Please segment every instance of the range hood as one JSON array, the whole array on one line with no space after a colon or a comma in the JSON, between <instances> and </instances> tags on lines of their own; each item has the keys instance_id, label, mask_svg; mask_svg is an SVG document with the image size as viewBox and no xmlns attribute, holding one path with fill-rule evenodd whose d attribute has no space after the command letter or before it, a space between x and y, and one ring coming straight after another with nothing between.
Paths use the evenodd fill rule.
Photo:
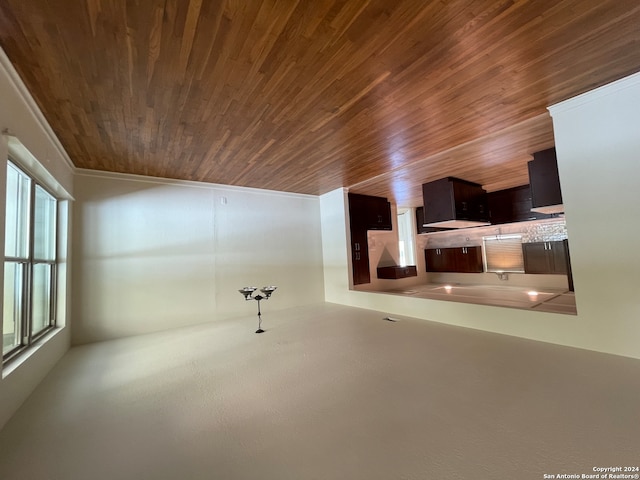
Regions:
<instances>
[{"instance_id":1,"label":"range hood","mask_svg":"<svg viewBox=\"0 0 640 480\"><path fill-rule=\"evenodd\" d=\"M464 228L491 225L487 220L488 212L486 198L486 192L481 185L453 177L447 177L438 180L423 184L424 220L424 226L442 228Z\"/></svg>"},{"instance_id":2,"label":"range hood","mask_svg":"<svg viewBox=\"0 0 640 480\"><path fill-rule=\"evenodd\" d=\"M557 214L565 212L561 192L555 147L533 154L534 160L528 162L528 169L531 192L532 206L531 211L546 214Z\"/></svg>"}]
</instances>

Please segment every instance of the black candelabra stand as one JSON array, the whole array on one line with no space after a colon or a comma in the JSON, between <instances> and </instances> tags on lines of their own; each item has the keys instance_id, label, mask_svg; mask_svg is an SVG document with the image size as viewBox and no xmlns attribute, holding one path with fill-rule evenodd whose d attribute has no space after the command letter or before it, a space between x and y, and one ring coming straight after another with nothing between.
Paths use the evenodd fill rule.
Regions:
<instances>
[{"instance_id":1,"label":"black candelabra stand","mask_svg":"<svg viewBox=\"0 0 640 480\"><path fill-rule=\"evenodd\" d=\"M255 296L252 295L257 289L257 287L244 287L238 291L244 296L246 301L251 300L256 300L258 303L258 328L255 333L263 333L264 331L261 327L261 317L260 300L268 300L277 288L276 286L266 286L259 290L263 295L259 294Z\"/></svg>"}]
</instances>

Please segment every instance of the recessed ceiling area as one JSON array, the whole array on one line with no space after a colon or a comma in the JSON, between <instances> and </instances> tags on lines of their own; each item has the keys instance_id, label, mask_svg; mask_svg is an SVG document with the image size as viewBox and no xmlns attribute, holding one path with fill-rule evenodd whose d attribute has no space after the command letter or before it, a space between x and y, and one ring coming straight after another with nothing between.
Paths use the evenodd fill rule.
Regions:
<instances>
[{"instance_id":1,"label":"recessed ceiling area","mask_svg":"<svg viewBox=\"0 0 640 480\"><path fill-rule=\"evenodd\" d=\"M269 189L318 195L345 186L356 192L385 196L402 206L421 205L420 184L444 176L457 176L481 184L489 191L527 184L526 164L533 152L553 146L553 129L546 107L640 70L640 3L633 1L519 1L331 0L305 1L229 0L225 1L179 0L54 2L50 0L5 0L0 3L0 44L37 102L76 167Z\"/></svg>"}]
</instances>

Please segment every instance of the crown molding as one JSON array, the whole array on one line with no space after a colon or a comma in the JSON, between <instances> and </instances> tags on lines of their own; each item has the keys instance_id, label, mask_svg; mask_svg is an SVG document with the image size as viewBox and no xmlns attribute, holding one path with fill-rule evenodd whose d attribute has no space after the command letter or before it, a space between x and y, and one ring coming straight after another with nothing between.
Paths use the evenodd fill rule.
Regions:
<instances>
[{"instance_id":1,"label":"crown molding","mask_svg":"<svg viewBox=\"0 0 640 480\"><path fill-rule=\"evenodd\" d=\"M639 72L613 82L555 104L547 107L552 117L556 114L565 112L582 106L604 98L629 88L640 86L640 72Z\"/></svg>"},{"instance_id":2,"label":"crown molding","mask_svg":"<svg viewBox=\"0 0 640 480\"><path fill-rule=\"evenodd\" d=\"M0 67L6 75L9 82L15 90L29 112L35 120L64 162L65 166L68 167L74 174L76 168L37 104L8 57L2 48L0 48ZM11 135L16 135L8 128L4 133Z\"/></svg>"},{"instance_id":3,"label":"crown molding","mask_svg":"<svg viewBox=\"0 0 640 480\"><path fill-rule=\"evenodd\" d=\"M301 198L318 198L318 196L314 195L248 187L186 180L157 177L136 174L122 173L80 168L75 168L75 175L81 177L81 176L117 180L141 182L172 186L198 188L213 190L231 191L248 193L246 192Z\"/></svg>"}]
</instances>

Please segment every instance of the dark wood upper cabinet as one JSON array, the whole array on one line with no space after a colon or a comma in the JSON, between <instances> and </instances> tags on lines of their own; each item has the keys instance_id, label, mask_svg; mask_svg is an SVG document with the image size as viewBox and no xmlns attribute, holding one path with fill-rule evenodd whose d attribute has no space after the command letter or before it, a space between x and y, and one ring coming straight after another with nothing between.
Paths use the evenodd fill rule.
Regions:
<instances>
[{"instance_id":1,"label":"dark wood upper cabinet","mask_svg":"<svg viewBox=\"0 0 640 480\"><path fill-rule=\"evenodd\" d=\"M359 228L363 228L367 230L392 230L391 206L386 198L373 196L349 193L349 205L350 221L352 228L355 226Z\"/></svg>"},{"instance_id":2,"label":"dark wood upper cabinet","mask_svg":"<svg viewBox=\"0 0 640 480\"><path fill-rule=\"evenodd\" d=\"M546 150L534 153L534 159L528 163L528 167L532 204L532 208L542 213L559 213L564 210L559 178L556 153L555 147Z\"/></svg>"},{"instance_id":3,"label":"dark wood upper cabinet","mask_svg":"<svg viewBox=\"0 0 640 480\"><path fill-rule=\"evenodd\" d=\"M376 200L371 203L368 208L370 215L368 225L369 229L374 230L392 230L391 204L384 198L374 197Z\"/></svg>"},{"instance_id":4,"label":"dark wood upper cabinet","mask_svg":"<svg viewBox=\"0 0 640 480\"><path fill-rule=\"evenodd\" d=\"M487 195L487 200L489 212L489 218L492 224L501 224L550 218L552 215L531 211L532 205L530 185L521 186L489 193Z\"/></svg>"},{"instance_id":5,"label":"dark wood upper cabinet","mask_svg":"<svg viewBox=\"0 0 640 480\"><path fill-rule=\"evenodd\" d=\"M424 226L425 221L424 216L424 207L418 207L415 209L416 221L416 226L417 234L432 233L432 232L449 231L453 229L447 228L443 228Z\"/></svg>"},{"instance_id":6,"label":"dark wood upper cabinet","mask_svg":"<svg viewBox=\"0 0 640 480\"><path fill-rule=\"evenodd\" d=\"M456 221L479 222L487 222L486 192L481 185L452 177L447 177L442 179L422 184L423 192L424 218L424 224L442 224L443 228L449 224L454 227Z\"/></svg>"}]
</instances>

